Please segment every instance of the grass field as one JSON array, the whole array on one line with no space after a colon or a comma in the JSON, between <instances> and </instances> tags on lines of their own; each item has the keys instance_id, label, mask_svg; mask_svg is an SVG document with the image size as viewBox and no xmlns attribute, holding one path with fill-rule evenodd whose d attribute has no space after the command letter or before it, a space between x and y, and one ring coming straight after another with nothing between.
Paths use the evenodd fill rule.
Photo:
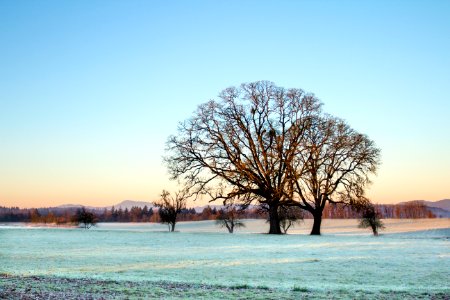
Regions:
<instances>
[{"instance_id":1,"label":"grass field","mask_svg":"<svg viewBox=\"0 0 450 300\"><path fill-rule=\"evenodd\" d=\"M291 234L279 236L263 234L267 229L267 224L260 220L246 220L247 228L232 235L216 227L212 221L178 223L176 233L167 233L164 226L156 224L102 224L92 229L28 227L21 224L0 226L0 298L14 299L19 298L100 298L289 298L399 298L435 298L448 299L450 295L450 219L431 219L427 220L386 220L386 230L378 237L374 237L366 230L356 229L356 220L325 220L322 236L307 236L311 224L308 220Z\"/></svg>"}]
</instances>

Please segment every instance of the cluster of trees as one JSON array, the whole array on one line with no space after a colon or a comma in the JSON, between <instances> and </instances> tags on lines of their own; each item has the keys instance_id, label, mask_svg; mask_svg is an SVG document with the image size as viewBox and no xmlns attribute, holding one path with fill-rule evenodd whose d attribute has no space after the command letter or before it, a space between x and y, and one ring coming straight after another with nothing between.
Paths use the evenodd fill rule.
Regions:
<instances>
[{"instance_id":1,"label":"cluster of trees","mask_svg":"<svg viewBox=\"0 0 450 300\"><path fill-rule=\"evenodd\" d=\"M114 208L101 210L95 209L77 208L41 208L23 209L16 207L0 207L0 222L28 222L48 224L62 224L73 223L74 216L82 209L84 209L94 214L97 222L161 222L161 218L159 213L160 209L144 206L143 208L135 206L130 209ZM216 220L221 213L221 209L217 209L216 207L206 206L202 211L198 212L193 208L183 208L178 212L177 221L191 221ZM241 218L250 219L266 218L256 207L238 211Z\"/></svg>"},{"instance_id":2,"label":"cluster of trees","mask_svg":"<svg viewBox=\"0 0 450 300\"><path fill-rule=\"evenodd\" d=\"M381 218L408 218L412 219L419 218L433 218L437 217L428 209L428 207L421 202L410 202L402 204L375 204L374 206L376 210L379 214ZM342 218L346 219L353 218L361 218L361 209L356 209L353 207L340 204L333 204L329 205L326 205L323 211L323 218ZM370 208L371 204L366 207ZM306 219L310 216L306 215Z\"/></svg>"},{"instance_id":3,"label":"cluster of trees","mask_svg":"<svg viewBox=\"0 0 450 300\"><path fill-rule=\"evenodd\" d=\"M370 183L370 177L375 174L380 161L380 151L369 137L353 129L343 120L323 112L321 103L315 96L300 89L285 89L267 81L259 81L225 89L219 94L219 98L200 105L190 118L180 123L176 134L169 137L167 144L167 155L164 159L172 179L179 181L184 187L173 195L164 190L159 200L154 203L158 210L158 214L147 208L134 208L130 210L105 210L96 220L130 222L160 221L167 224L172 232L177 221L198 216L186 208L187 198L207 197L211 201L220 200L226 208L207 217L215 219L231 232L240 225L236 209L232 208L235 204L245 207L256 205L268 219L270 225L269 234L279 234L285 232L298 221L309 216L314 220L311 234L319 236L322 218L339 215L343 217L360 216L369 223L362 222L360 226L373 225L374 218L387 217L431 217L432 213L417 205L375 207L365 195L365 190ZM48 222L63 216L39 215L39 210L21 218Z\"/></svg>"},{"instance_id":4,"label":"cluster of trees","mask_svg":"<svg viewBox=\"0 0 450 300\"><path fill-rule=\"evenodd\" d=\"M102 213L97 216L101 222L157 222L154 216L153 208L145 206L143 208L135 206L130 209L127 208L123 209L121 208L117 209L113 206L110 210L105 209Z\"/></svg>"},{"instance_id":5,"label":"cluster of trees","mask_svg":"<svg viewBox=\"0 0 450 300\"><path fill-rule=\"evenodd\" d=\"M0 221L5 222L29 222L47 224L54 224L58 225L65 224L70 224L79 225L84 228L88 229L97 223L98 219L97 215L91 211L87 210L83 207L76 209L77 208L60 209L62 208L22 209L15 207L8 208L4 207L0 207Z\"/></svg>"},{"instance_id":6,"label":"cluster of trees","mask_svg":"<svg viewBox=\"0 0 450 300\"><path fill-rule=\"evenodd\" d=\"M174 231L176 223L179 219L178 217L186 207L186 201L189 196L189 189L184 189L172 195L167 191L163 190L160 200L154 203L159 209L160 222L168 225L170 231ZM216 224L227 229L229 233L233 233L235 228L245 227L245 224L241 220L244 216L247 206L237 205L232 201L229 201L221 210L212 209L208 206L203 210L202 215L205 215L208 219L212 218L216 220ZM303 213L298 207L286 206L280 206L278 214L279 216L280 226L285 234L288 229L303 219ZM260 216L267 215L268 210L263 205L255 210ZM267 221L270 222L270 217Z\"/></svg>"},{"instance_id":7,"label":"cluster of trees","mask_svg":"<svg viewBox=\"0 0 450 300\"><path fill-rule=\"evenodd\" d=\"M411 219L420 218L435 218L435 216L422 202L416 201L418 202L410 202L402 204L390 205L377 205L376 208L377 210L383 218L413 218Z\"/></svg>"},{"instance_id":8,"label":"cluster of trees","mask_svg":"<svg viewBox=\"0 0 450 300\"><path fill-rule=\"evenodd\" d=\"M29 222L49 224L63 224L72 222L73 217L79 208L43 208L23 209L16 207L0 207L0 222ZM130 209L113 209L97 210L89 210L95 215L98 222L160 222L160 217L157 209L145 207L133 207ZM410 202L410 203L390 205L388 204L374 205L381 218L434 218L435 216L423 203L417 202ZM177 221L190 221L213 220L219 219L222 215L221 209L216 207L206 206L202 211L198 212L193 208L186 208L181 210L177 217ZM329 204L324 207L323 213L323 217L332 219L337 218L360 218L362 212L341 204ZM267 210L256 207L249 207L242 209L235 205L235 209L238 213L240 219L267 219L268 215ZM301 214L301 218L309 219L314 217L310 213L297 210ZM283 211L280 208L280 214L283 215ZM285 226L280 223L281 227Z\"/></svg>"},{"instance_id":9,"label":"cluster of trees","mask_svg":"<svg viewBox=\"0 0 450 300\"><path fill-rule=\"evenodd\" d=\"M0 222L29 222L49 224L62 224L70 222L72 218L76 211L75 209L62 209L42 208L38 209L34 208L30 209L23 209L16 207L0 207Z\"/></svg>"},{"instance_id":10,"label":"cluster of trees","mask_svg":"<svg viewBox=\"0 0 450 300\"><path fill-rule=\"evenodd\" d=\"M180 123L176 134L168 138L165 161L172 179L180 181L194 198L206 196L212 201L219 200L225 204L229 201L239 201L242 205L257 204L269 214L270 234L282 234L280 212L289 207L298 207L310 213L314 220L311 234L319 235L324 207L330 203L339 203L360 209L371 204L364 194L364 190L370 182L369 176L375 173L379 164L380 151L369 138L353 129L343 120L322 112L322 103L312 94L306 93L300 89L285 89L265 80L226 89L221 92L218 100L212 100L199 106L192 117Z\"/></svg>"}]
</instances>

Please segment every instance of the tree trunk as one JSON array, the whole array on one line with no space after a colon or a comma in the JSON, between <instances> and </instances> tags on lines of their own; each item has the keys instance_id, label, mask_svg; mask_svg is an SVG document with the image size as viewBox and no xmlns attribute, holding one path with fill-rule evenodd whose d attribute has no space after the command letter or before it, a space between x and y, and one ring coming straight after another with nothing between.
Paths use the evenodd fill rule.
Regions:
<instances>
[{"instance_id":1,"label":"tree trunk","mask_svg":"<svg viewBox=\"0 0 450 300\"><path fill-rule=\"evenodd\" d=\"M269 219L270 227L269 234L282 234L280 226L280 221L278 213L278 206L269 206Z\"/></svg>"},{"instance_id":2,"label":"tree trunk","mask_svg":"<svg viewBox=\"0 0 450 300\"><path fill-rule=\"evenodd\" d=\"M226 227L229 232L229 233L233 233L233 227L231 221L232 223L232 221L224 219L223 221Z\"/></svg>"},{"instance_id":3,"label":"tree trunk","mask_svg":"<svg viewBox=\"0 0 450 300\"><path fill-rule=\"evenodd\" d=\"M375 225L371 225L373 231L373 235L376 236L378 236L378 231L376 226Z\"/></svg>"},{"instance_id":4,"label":"tree trunk","mask_svg":"<svg viewBox=\"0 0 450 300\"><path fill-rule=\"evenodd\" d=\"M313 214L314 219L313 226L311 233L311 235L321 235L320 229L321 227L322 215L322 211L320 210L316 211Z\"/></svg>"},{"instance_id":5,"label":"tree trunk","mask_svg":"<svg viewBox=\"0 0 450 300\"><path fill-rule=\"evenodd\" d=\"M171 228L171 232L174 232L175 224L177 223L173 222Z\"/></svg>"}]
</instances>

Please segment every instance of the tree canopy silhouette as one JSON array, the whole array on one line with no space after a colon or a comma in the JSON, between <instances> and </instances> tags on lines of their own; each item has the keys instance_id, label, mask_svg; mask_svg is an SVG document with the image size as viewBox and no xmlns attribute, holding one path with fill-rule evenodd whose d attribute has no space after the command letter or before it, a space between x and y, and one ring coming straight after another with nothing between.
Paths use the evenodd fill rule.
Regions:
<instances>
[{"instance_id":1,"label":"tree canopy silhouette","mask_svg":"<svg viewBox=\"0 0 450 300\"><path fill-rule=\"evenodd\" d=\"M245 225L240 219L242 216L242 210L238 207L232 202L228 203L226 203L224 208L223 208L218 211L218 215L216 219L216 224L221 227L226 227L229 233L233 233L235 228L240 228L245 227Z\"/></svg>"},{"instance_id":2,"label":"tree canopy silhouette","mask_svg":"<svg viewBox=\"0 0 450 300\"><path fill-rule=\"evenodd\" d=\"M355 207L365 206L370 202L364 195L365 187L370 183L369 175L376 172L379 161L380 151L367 136L359 133L350 127L344 120L328 115L323 115L310 118L310 124L304 132L304 138L296 153L291 169L294 180L294 201L298 201L300 207L310 212L315 217L311 234L320 236L320 230L323 210L327 202L332 203L341 203Z\"/></svg>"},{"instance_id":3,"label":"tree canopy silhouette","mask_svg":"<svg viewBox=\"0 0 450 300\"><path fill-rule=\"evenodd\" d=\"M384 229L385 227L383 223L380 219L380 215L378 211L376 209L374 205L368 204L364 209L363 207L362 215L359 221L358 227L361 228L366 228L370 227L372 230L374 236L378 236L378 230L380 229Z\"/></svg>"},{"instance_id":4,"label":"tree canopy silhouette","mask_svg":"<svg viewBox=\"0 0 450 300\"><path fill-rule=\"evenodd\" d=\"M88 229L96 225L97 221L96 217L93 213L86 210L83 206L80 210L79 208L73 218L73 222L78 225L82 224L81 225L83 228Z\"/></svg>"},{"instance_id":5,"label":"tree canopy silhouette","mask_svg":"<svg viewBox=\"0 0 450 300\"><path fill-rule=\"evenodd\" d=\"M280 225L282 230L285 235L289 229L297 224L299 224L304 220L304 216L303 211L300 207L294 206L283 206L279 208Z\"/></svg>"},{"instance_id":6,"label":"tree canopy silhouette","mask_svg":"<svg viewBox=\"0 0 450 300\"><path fill-rule=\"evenodd\" d=\"M179 124L177 135L169 137L167 149L169 153L165 158L170 173L173 179L183 179L196 196L207 194L212 200L237 198L247 204L254 201L268 208L270 223L269 233L281 234L278 208L286 202L292 200L292 181L289 170L303 138L306 125L310 117L319 114L321 103L314 95L306 93L300 89L284 89L266 81L260 81L226 89L220 93L218 101L212 100L199 106L191 118Z\"/></svg>"},{"instance_id":7,"label":"tree canopy silhouette","mask_svg":"<svg viewBox=\"0 0 450 300\"><path fill-rule=\"evenodd\" d=\"M188 196L188 190L184 189L176 192L172 196L167 190L163 190L159 201L154 202L154 205L159 208L160 222L168 225L169 231L173 232L177 221L177 216L182 210L186 208L186 203Z\"/></svg>"},{"instance_id":8,"label":"tree canopy silhouette","mask_svg":"<svg viewBox=\"0 0 450 300\"><path fill-rule=\"evenodd\" d=\"M320 226L323 208L327 202L334 203L340 202L352 205L365 200L363 193L370 172L375 172L378 161L379 151L367 137L354 131L342 120L323 114L321 110L322 103L312 94L306 93L300 89L285 89L267 81L258 81L224 89L219 95L219 100L212 100L199 106L192 117L179 124L177 134L169 137L167 144L168 155L164 158L172 179L182 180L196 197L206 195L213 201L218 200L226 201L234 198L238 199L245 205L255 202L268 211L271 234L281 234L279 207L298 206L314 214L314 226L312 234L320 234Z\"/></svg>"}]
</instances>

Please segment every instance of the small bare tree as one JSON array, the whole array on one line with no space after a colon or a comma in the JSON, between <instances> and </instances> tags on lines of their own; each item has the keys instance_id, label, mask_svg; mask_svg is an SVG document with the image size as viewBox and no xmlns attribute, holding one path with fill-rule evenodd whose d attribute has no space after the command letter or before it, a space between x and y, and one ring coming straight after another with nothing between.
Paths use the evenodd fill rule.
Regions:
<instances>
[{"instance_id":1,"label":"small bare tree","mask_svg":"<svg viewBox=\"0 0 450 300\"><path fill-rule=\"evenodd\" d=\"M186 208L186 204L188 196L188 189L183 189L172 195L167 191L165 190L162 191L161 197L159 201L154 202L154 205L159 208L160 223L167 224L169 228L169 231L173 232L177 221L177 216L182 210Z\"/></svg>"},{"instance_id":2,"label":"small bare tree","mask_svg":"<svg viewBox=\"0 0 450 300\"><path fill-rule=\"evenodd\" d=\"M227 228L229 233L233 233L235 228L240 228L245 227L245 225L239 218L241 214L240 210L234 205L233 204L231 205L227 205L223 208L219 210L219 214L216 220L216 224L221 227L225 227Z\"/></svg>"},{"instance_id":3,"label":"small bare tree","mask_svg":"<svg viewBox=\"0 0 450 300\"><path fill-rule=\"evenodd\" d=\"M304 214L301 208L293 206L283 206L279 208L280 225L282 230L285 235L289 229L302 222L304 218Z\"/></svg>"},{"instance_id":4,"label":"small bare tree","mask_svg":"<svg viewBox=\"0 0 450 300\"><path fill-rule=\"evenodd\" d=\"M367 205L363 210L361 219L360 220L358 227L361 228L366 228L370 227L372 229L373 233L374 236L378 236L378 230L381 229L385 228L385 227L379 216L380 216L375 207L375 206L371 205Z\"/></svg>"},{"instance_id":5,"label":"small bare tree","mask_svg":"<svg viewBox=\"0 0 450 300\"><path fill-rule=\"evenodd\" d=\"M74 217L73 218L73 222L77 225L81 225L82 228L87 229L91 228L91 227L96 225L97 221L96 217L93 213L86 210L85 207L80 208L82 209L78 209Z\"/></svg>"}]
</instances>

